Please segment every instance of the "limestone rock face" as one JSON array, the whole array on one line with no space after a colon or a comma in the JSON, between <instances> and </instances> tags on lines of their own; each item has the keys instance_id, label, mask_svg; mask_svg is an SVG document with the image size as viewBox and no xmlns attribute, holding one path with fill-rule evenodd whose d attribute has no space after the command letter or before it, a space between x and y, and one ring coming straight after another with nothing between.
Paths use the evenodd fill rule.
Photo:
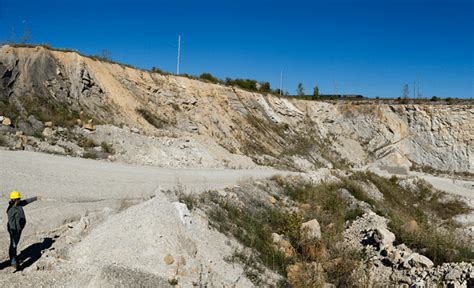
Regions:
<instances>
[{"instance_id":1,"label":"limestone rock face","mask_svg":"<svg viewBox=\"0 0 474 288\"><path fill-rule=\"evenodd\" d=\"M194 153L193 166L206 166L209 159L216 160L218 167L249 167L252 162L262 165L284 165L307 171L322 167L331 168L335 160L343 160L356 167L372 166L398 174L405 174L414 166L425 166L440 170L474 173L474 107L468 104L448 105L357 104L346 102L334 102L310 101L264 95L218 84L207 83L183 77L147 72L112 63L98 61L75 53L50 50L42 47L15 47L4 45L0 50L0 101L16 107L21 115L19 123L24 126L25 134L32 135L37 128L41 133L43 124L29 118L32 104L47 102L66 109L72 115L88 115L97 123L112 125L116 127L133 127L134 133L150 138L156 137L189 138L205 148L203 153ZM174 151L163 151L159 141L151 141L138 157L127 154L134 149L125 149L118 160L130 162L132 158L147 158L139 160L138 164L157 165L163 153L169 155L166 161L171 161ZM116 135L109 135L105 142L128 142L127 137L121 138ZM98 135L95 124L83 126L94 135ZM53 119L54 126L62 126ZM3 120L3 125L10 125L7 120Z\"/></svg>"}]
</instances>

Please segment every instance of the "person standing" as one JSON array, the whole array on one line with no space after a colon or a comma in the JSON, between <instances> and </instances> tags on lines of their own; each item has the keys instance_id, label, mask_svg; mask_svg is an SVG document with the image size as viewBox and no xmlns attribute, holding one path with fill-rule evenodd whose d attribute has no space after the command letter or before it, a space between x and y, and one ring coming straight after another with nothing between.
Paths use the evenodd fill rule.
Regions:
<instances>
[{"instance_id":1,"label":"person standing","mask_svg":"<svg viewBox=\"0 0 474 288\"><path fill-rule=\"evenodd\" d=\"M39 199L38 197L34 197L22 200L22 195L18 191L14 191L10 193L10 200L9 205L7 209L8 220L7 229L9 233L10 237L10 241L9 254L11 266L17 270L18 270L19 266L19 262L17 254L17 250L18 244L20 240L21 234L26 224L26 219L23 207Z\"/></svg>"}]
</instances>

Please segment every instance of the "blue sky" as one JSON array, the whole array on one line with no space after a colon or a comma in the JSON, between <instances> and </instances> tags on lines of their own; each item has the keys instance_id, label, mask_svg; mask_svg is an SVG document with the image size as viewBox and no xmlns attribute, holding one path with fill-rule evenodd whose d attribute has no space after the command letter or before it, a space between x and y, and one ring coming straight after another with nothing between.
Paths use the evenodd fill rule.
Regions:
<instances>
[{"instance_id":1,"label":"blue sky","mask_svg":"<svg viewBox=\"0 0 474 288\"><path fill-rule=\"evenodd\" d=\"M317 83L322 93L340 93L361 94L372 97L399 97L405 83L413 85L413 81L418 81L423 96L474 98L474 45L473 0L401 0L247 1L159 1L130 0L76 1L69 0L51 1L0 0L0 41L18 39L25 27L31 30L30 43L47 43L55 47L76 49L85 54L98 54L103 49L109 49L114 60L145 68L155 66L174 73L176 64L177 34L182 34L182 55L181 72L191 74L210 72L218 77L247 78L271 82L273 88L278 87L281 68L284 74L283 89L294 94L298 82L302 82L308 94Z\"/></svg>"}]
</instances>

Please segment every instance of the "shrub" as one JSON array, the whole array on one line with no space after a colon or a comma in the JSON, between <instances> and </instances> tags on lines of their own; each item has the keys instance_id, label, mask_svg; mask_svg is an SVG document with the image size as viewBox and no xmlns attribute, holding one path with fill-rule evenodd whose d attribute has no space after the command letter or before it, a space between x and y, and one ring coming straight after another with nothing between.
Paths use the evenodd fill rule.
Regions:
<instances>
[{"instance_id":1,"label":"shrub","mask_svg":"<svg viewBox=\"0 0 474 288\"><path fill-rule=\"evenodd\" d=\"M78 146L79 146L83 148L94 148L96 146L95 142L91 139L87 138L83 136L79 136L79 138L77 142Z\"/></svg>"},{"instance_id":2,"label":"shrub","mask_svg":"<svg viewBox=\"0 0 474 288\"><path fill-rule=\"evenodd\" d=\"M40 132L34 132L32 136L39 139L44 140L45 138L45 136Z\"/></svg>"},{"instance_id":3,"label":"shrub","mask_svg":"<svg viewBox=\"0 0 474 288\"><path fill-rule=\"evenodd\" d=\"M115 151L112 146L112 145L105 142L102 142L101 144L102 150L106 153L110 154L114 154L115 152Z\"/></svg>"},{"instance_id":4,"label":"shrub","mask_svg":"<svg viewBox=\"0 0 474 288\"><path fill-rule=\"evenodd\" d=\"M0 135L0 146L7 147L8 145L7 141L4 135Z\"/></svg>"},{"instance_id":5,"label":"shrub","mask_svg":"<svg viewBox=\"0 0 474 288\"><path fill-rule=\"evenodd\" d=\"M271 86L269 82L262 82L260 83L260 87L259 91L263 93L268 93L272 91L271 88Z\"/></svg>"},{"instance_id":6,"label":"shrub","mask_svg":"<svg viewBox=\"0 0 474 288\"><path fill-rule=\"evenodd\" d=\"M151 73L166 74L166 73L159 68L157 67L152 67L150 71Z\"/></svg>"},{"instance_id":7,"label":"shrub","mask_svg":"<svg viewBox=\"0 0 474 288\"><path fill-rule=\"evenodd\" d=\"M258 91L257 86L257 82L256 80L246 79L236 79L226 78L225 83L226 85L231 86L237 86L243 89L251 91Z\"/></svg>"},{"instance_id":8,"label":"shrub","mask_svg":"<svg viewBox=\"0 0 474 288\"><path fill-rule=\"evenodd\" d=\"M93 150L89 150L87 151L83 154L83 158L90 159L98 159L99 157L95 151Z\"/></svg>"},{"instance_id":9,"label":"shrub","mask_svg":"<svg viewBox=\"0 0 474 288\"><path fill-rule=\"evenodd\" d=\"M212 75L211 73L202 73L199 77L199 79L208 81L209 82L214 83L216 84L221 82L222 81Z\"/></svg>"}]
</instances>

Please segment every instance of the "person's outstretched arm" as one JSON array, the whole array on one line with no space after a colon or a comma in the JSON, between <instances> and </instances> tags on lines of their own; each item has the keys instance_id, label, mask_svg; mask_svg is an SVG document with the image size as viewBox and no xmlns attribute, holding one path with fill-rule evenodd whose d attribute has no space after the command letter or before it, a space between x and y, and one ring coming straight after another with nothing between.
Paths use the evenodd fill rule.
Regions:
<instances>
[{"instance_id":1,"label":"person's outstretched arm","mask_svg":"<svg viewBox=\"0 0 474 288\"><path fill-rule=\"evenodd\" d=\"M32 198L28 198L20 201L20 205L23 206L25 206L39 199L37 198L39 197L30 197Z\"/></svg>"}]
</instances>

